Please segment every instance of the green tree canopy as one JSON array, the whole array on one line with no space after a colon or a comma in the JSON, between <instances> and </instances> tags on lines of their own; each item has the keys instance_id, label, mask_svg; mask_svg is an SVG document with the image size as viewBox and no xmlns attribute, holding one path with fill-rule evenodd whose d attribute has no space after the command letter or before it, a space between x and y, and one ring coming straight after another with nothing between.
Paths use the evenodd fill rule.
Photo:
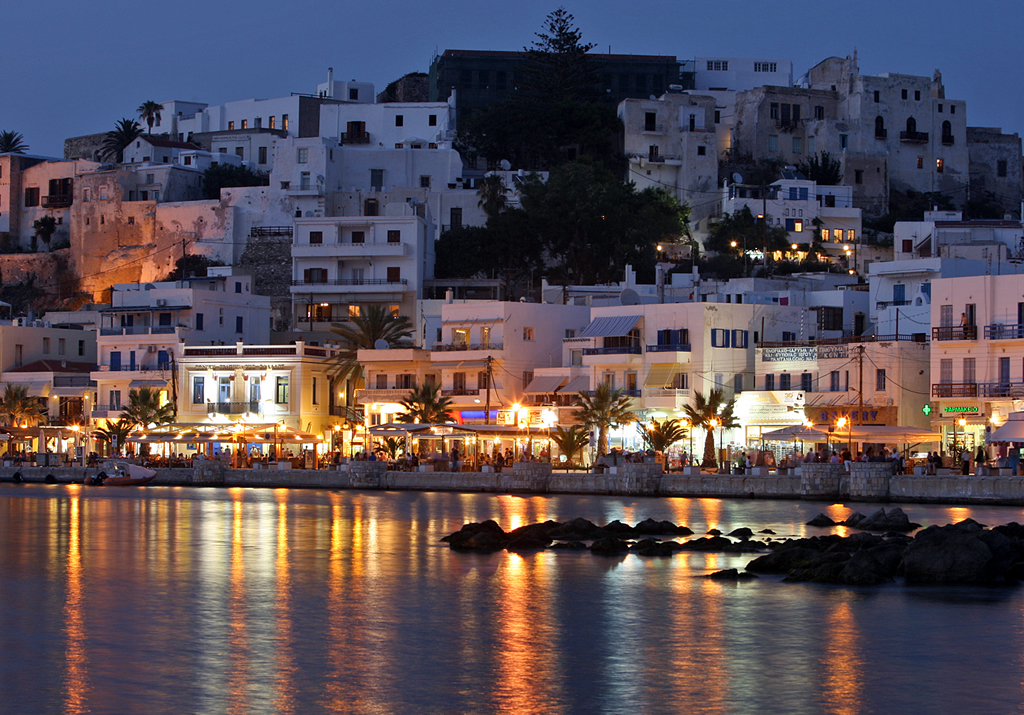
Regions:
<instances>
[{"instance_id":1,"label":"green tree canopy","mask_svg":"<svg viewBox=\"0 0 1024 715\"><path fill-rule=\"evenodd\" d=\"M36 249L35 242L37 238L43 242L49 251L50 242L57 229L56 219L52 216L47 215L38 219L33 222L33 228L32 247L33 253Z\"/></svg>"},{"instance_id":2,"label":"green tree canopy","mask_svg":"<svg viewBox=\"0 0 1024 715\"><path fill-rule=\"evenodd\" d=\"M664 452L673 444L680 441L688 436L689 432L677 419L666 419L660 422L653 418L650 423L641 427L641 436L647 448L659 452Z\"/></svg>"},{"instance_id":3,"label":"green tree canopy","mask_svg":"<svg viewBox=\"0 0 1024 715\"><path fill-rule=\"evenodd\" d=\"M147 429L157 425L168 424L174 422L176 414L176 406L171 402L162 402L160 390L148 387L141 387L129 391L129 402L122 412L122 418L143 429Z\"/></svg>"},{"instance_id":4,"label":"green tree canopy","mask_svg":"<svg viewBox=\"0 0 1024 715\"><path fill-rule=\"evenodd\" d=\"M116 123L114 130L107 133L101 147L100 158L107 161L113 160L119 163L123 161L123 152L131 143L143 133L141 126L133 120L128 118L123 118Z\"/></svg>"},{"instance_id":5,"label":"green tree canopy","mask_svg":"<svg viewBox=\"0 0 1024 715\"><path fill-rule=\"evenodd\" d=\"M808 160L798 165L798 169L808 180L815 181L818 185L825 186L839 185L842 180L841 163L826 151L822 151L819 155L811 155Z\"/></svg>"},{"instance_id":6,"label":"green tree canopy","mask_svg":"<svg viewBox=\"0 0 1024 715\"><path fill-rule=\"evenodd\" d=\"M176 260L174 269L159 279L159 281L171 281L182 280L184 277L191 276L200 278L208 276L208 267L222 266L226 264L218 259L212 259L203 255L190 253ZM184 273L182 269L184 265Z\"/></svg>"},{"instance_id":7,"label":"green tree canopy","mask_svg":"<svg viewBox=\"0 0 1024 715\"><path fill-rule=\"evenodd\" d=\"M362 367L358 361L358 349L373 349L377 341L382 339L391 348L412 346L413 326L406 316L394 316L384 305L371 304L360 307L358 315L352 317L348 323L332 323L331 331L340 341L340 349L332 359L331 374L333 379L357 382L362 376Z\"/></svg>"},{"instance_id":8,"label":"green tree canopy","mask_svg":"<svg viewBox=\"0 0 1024 715\"><path fill-rule=\"evenodd\" d=\"M578 425L572 425L568 428L559 426L550 432L551 439L569 462L575 462L575 456L585 448L589 443L590 436L587 430Z\"/></svg>"},{"instance_id":9,"label":"green tree canopy","mask_svg":"<svg viewBox=\"0 0 1024 715\"><path fill-rule=\"evenodd\" d=\"M207 200L219 200L221 188L259 186L269 185L269 174L261 172L255 172L244 166L238 166L226 164L218 164L209 167L204 173L204 195Z\"/></svg>"},{"instance_id":10,"label":"green tree canopy","mask_svg":"<svg viewBox=\"0 0 1024 715\"><path fill-rule=\"evenodd\" d=\"M704 428L706 432L704 455L700 467L711 468L717 467L717 458L715 450L714 433L716 429L727 429L740 426L734 415L735 400L726 400L723 390L713 389L705 395L701 390L694 390L694 400L692 405L686 405L684 411L692 426Z\"/></svg>"},{"instance_id":11,"label":"green tree canopy","mask_svg":"<svg viewBox=\"0 0 1024 715\"><path fill-rule=\"evenodd\" d=\"M127 439L135 428L135 424L129 419L122 417L116 422L108 422L106 426L95 429L92 435L99 441L112 445L116 438L117 450L111 449L111 453L121 454L124 446Z\"/></svg>"},{"instance_id":12,"label":"green tree canopy","mask_svg":"<svg viewBox=\"0 0 1024 715\"><path fill-rule=\"evenodd\" d=\"M741 257L745 245L747 251L763 251L766 236L769 252L786 249L789 245L788 233L783 226L776 225L765 228L760 220L755 217L749 207L745 206L732 214L725 213L717 223L713 224L705 243L705 249L722 253L730 253ZM734 249L731 245L732 240L738 244Z\"/></svg>"},{"instance_id":13,"label":"green tree canopy","mask_svg":"<svg viewBox=\"0 0 1024 715\"><path fill-rule=\"evenodd\" d=\"M410 392L400 403L405 411L397 416L397 420L402 423L429 424L442 424L454 421L450 413L452 401L450 397L440 395L440 384L424 384L414 388Z\"/></svg>"},{"instance_id":14,"label":"green tree canopy","mask_svg":"<svg viewBox=\"0 0 1024 715\"><path fill-rule=\"evenodd\" d=\"M29 147L25 142L22 134L15 131L5 130L0 132L0 154L7 153L15 153L22 154L28 151Z\"/></svg>"},{"instance_id":15,"label":"green tree canopy","mask_svg":"<svg viewBox=\"0 0 1024 715\"><path fill-rule=\"evenodd\" d=\"M633 423L636 419L631 398L621 389L615 389L607 382L601 382L591 396L583 391L578 393L576 404L579 409L573 414L577 420L588 428L598 430L597 457L602 456L608 452L608 431L611 427Z\"/></svg>"},{"instance_id":16,"label":"green tree canopy","mask_svg":"<svg viewBox=\"0 0 1024 715\"><path fill-rule=\"evenodd\" d=\"M0 424L6 427L23 426L34 427L46 421L46 414L38 399L28 395L28 385L17 384L8 382L0 402Z\"/></svg>"}]
</instances>

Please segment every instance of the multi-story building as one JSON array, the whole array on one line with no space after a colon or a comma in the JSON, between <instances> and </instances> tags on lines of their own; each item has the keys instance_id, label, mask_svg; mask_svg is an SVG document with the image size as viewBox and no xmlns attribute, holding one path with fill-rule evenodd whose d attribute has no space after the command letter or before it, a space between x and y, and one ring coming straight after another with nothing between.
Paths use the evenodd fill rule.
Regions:
<instances>
[{"instance_id":1,"label":"multi-story building","mask_svg":"<svg viewBox=\"0 0 1024 715\"><path fill-rule=\"evenodd\" d=\"M51 238L51 245L70 240L70 224L71 208L76 198L76 182L81 175L90 173L101 167L99 163L83 160L62 161L50 158L15 154L1 154L0 159L0 233L9 233L13 244L25 248L30 246L35 233L34 222L48 215L55 219L56 231Z\"/></svg>"},{"instance_id":2,"label":"multi-story building","mask_svg":"<svg viewBox=\"0 0 1024 715\"><path fill-rule=\"evenodd\" d=\"M922 221L902 221L894 225L894 260L936 257L954 258L990 262L999 262L1024 257L1024 228L1019 220L983 220L963 221L959 211L926 211Z\"/></svg>"},{"instance_id":3,"label":"multi-story building","mask_svg":"<svg viewBox=\"0 0 1024 715\"><path fill-rule=\"evenodd\" d=\"M989 202L999 205L1004 212L1003 218L1021 218L1020 205L1024 183L1022 167L1022 143L1018 133L1006 134L999 128L967 127L967 138L970 167L970 196L972 200Z\"/></svg>"},{"instance_id":4,"label":"multi-story building","mask_svg":"<svg viewBox=\"0 0 1024 715\"><path fill-rule=\"evenodd\" d=\"M183 344L232 345L246 340L258 345L269 343L270 298L251 293L251 276L226 268L210 268L209 277L170 282L114 285L111 289L111 304L100 309L101 322L97 339L98 365L91 378L96 382L98 397L92 413L94 419L116 420L127 403L130 390L145 386L165 392L165 399L172 401L181 387L173 382L175 361L181 358Z\"/></svg>"}]
</instances>

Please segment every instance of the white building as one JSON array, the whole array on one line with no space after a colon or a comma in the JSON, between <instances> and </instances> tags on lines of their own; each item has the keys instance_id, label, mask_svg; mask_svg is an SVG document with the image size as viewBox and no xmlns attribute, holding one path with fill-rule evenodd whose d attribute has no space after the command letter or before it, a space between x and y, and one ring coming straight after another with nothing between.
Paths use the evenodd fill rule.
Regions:
<instances>
[{"instance_id":1,"label":"white building","mask_svg":"<svg viewBox=\"0 0 1024 715\"><path fill-rule=\"evenodd\" d=\"M925 213L924 221L896 222L894 230L894 256L896 260L937 256L982 261L1002 261L1024 258L1024 228L1018 220L985 220L963 221L959 211L931 211Z\"/></svg>"}]
</instances>

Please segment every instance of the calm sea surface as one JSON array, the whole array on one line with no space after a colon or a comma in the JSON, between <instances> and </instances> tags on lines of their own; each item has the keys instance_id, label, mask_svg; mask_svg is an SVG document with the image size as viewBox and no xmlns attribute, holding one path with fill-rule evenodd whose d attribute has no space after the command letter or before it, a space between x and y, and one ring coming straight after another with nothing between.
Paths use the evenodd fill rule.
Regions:
<instances>
[{"instance_id":1,"label":"calm sea surface","mask_svg":"<svg viewBox=\"0 0 1024 715\"><path fill-rule=\"evenodd\" d=\"M699 578L713 570L745 566L751 556L689 554L666 558L605 558L570 552L478 555L454 553L438 540L466 522L494 518L507 529L535 521L584 517L596 522L668 519L695 529L772 528L780 536L826 533L803 524L820 510L841 518L845 506L774 501L407 493L165 488L0 485L0 711L7 713L603 713L906 713L1019 712L1024 706L1024 588L840 588L762 580L727 585ZM989 525L1024 520L1022 509L909 506L912 520L942 524L971 516Z\"/></svg>"}]
</instances>

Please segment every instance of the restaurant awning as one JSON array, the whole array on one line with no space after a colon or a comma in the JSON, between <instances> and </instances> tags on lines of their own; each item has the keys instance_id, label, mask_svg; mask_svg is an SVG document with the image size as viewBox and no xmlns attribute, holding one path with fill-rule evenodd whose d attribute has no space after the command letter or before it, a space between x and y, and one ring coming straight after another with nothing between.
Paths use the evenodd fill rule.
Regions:
<instances>
[{"instance_id":1,"label":"restaurant awning","mask_svg":"<svg viewBox=\"0 0 1024 715\"><path fill-rule=\"evenodd\" d=\"M37 397L44 397L50 395L51 383L47 381L7 381L0 384L0 393L6 390L7 385L26 387L28 396Z\"/></svg>"},{"instance_id":2,"label":"restaurant awning","mask_svg":"<svg viewBox=\"0 0 1024 715\"><path fill-rule=\"evenodd\" d=\"M168 384L166 380L141 380L132 380L129 385L129 389L136 389L145 387L161 389L165 389Z\"/></svg>"},{"instance_id":3,"label":"restaurant awning","mask_svg":"<svg viewBox=\"0 0 1024 715\"><path fill-rule=\"evenodd\" d=\"M625 336L633 329L642 317L641 315L602 317L594 319L580 334L579 338L612 337Z\"/></svg>"},{"instance_id":4,"label":"restaurant awning","mask_svg":"<svg viewBox=\"0 0 1024 715\"><path fill-rule=\"evenodd\" d=\"M565 376L539 376L534 378L524 391L527 394L550 394L555 393L565 380Z\"/></svg>"},{"instance_id":5,"label":"restaurant awning","mask_svg":"<svg viewBox=\"0 0 1024 715\"><path fill-rule=\"evenodd\" d=\"M589 391L589 376L579 376L574 378L573 378L563 387L558 390L559 394L574 394L578 392L585 392Z\"/></svg>"},{"instance_id":6,"label":"restaurant awning","mask_svg":"<svg viewBox=\"0 0 1024 715\"><path fill-rule=\"evenodd\" d=\"M987 436L987 442L1024 442L1024 412L1015 412L1009 414L1007 421L1000 427Z\"/></svg>"},{"instance_id":7,"label":"restaurant awning","mask_svg":"<svg viewBox=\"0 0 1024 715\"><path fill-rule=\"evenodd\" d=\"M673 380L679 369L678 363L654 363L644 383L645 387L656 387L663 388L670 384Z\"/></svg>"},{"instance_id":8,"label":"restaurant awning","mask_svg":"<svg viewBox=\"0 0 1024 715\"><path fill-rule=\"evenodd\" d=\"M48 394L55 397L81 397L91 391L95 391L96 388L84 385L75 387L65 386L53 387Z\"/></svg>"}]
</instances>

